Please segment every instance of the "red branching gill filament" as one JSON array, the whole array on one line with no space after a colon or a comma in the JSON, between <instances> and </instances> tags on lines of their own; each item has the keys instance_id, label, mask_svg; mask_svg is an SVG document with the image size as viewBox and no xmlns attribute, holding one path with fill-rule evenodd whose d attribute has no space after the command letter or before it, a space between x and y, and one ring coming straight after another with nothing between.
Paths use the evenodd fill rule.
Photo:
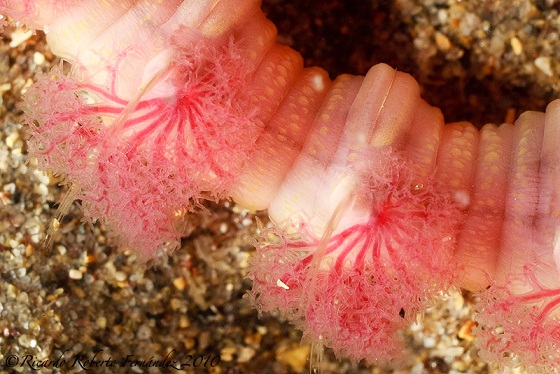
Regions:
<instances>
[{"instance_id":1,"label":"red branching gill filament","mask_svg":"<svg viewBox=\"0 0 560 374\"><path fill-rule=\"evenodd\" d=\"M274 226L263 228L250 274L255 286L248 296L261 313L275 311L304 331L305 337L328 344L339 355L357 360L390 361L405 353L398 332L429 306L434 296L461 286L479 291L478 346L486 359L507 364L511 358L540 372L560 369L559 189L560 161L554 142L560 138L560 102L552 102L545 113L526 112L512 125L487 125L479 132L469 123L445 124L440 111L421 99L418 85L411 76L379 63L364 77L343 75L332 82L321 68L303 68L302 58L294 51L275 43L276 30L259 9L258 1L222 0L187 2L67 2L70 13L46 0L29 9L11 1L0 10L31 20L30 25L51 26L50 43L74 64L68 76L60 68L38 78L26 95L26 114L30 127L29 149L42 168L63 176L71 191L60 212L74 199L80 200L86 218L106 222L124 245L131 247L145 260L178 247L187 213L200 206L199 200L232 197L238 204L268 211ZM113 21L105 25L91 24L90 12L100 12ZM79 38L97 41L83 51Z\"/></svg>"},{"instance_id":2,"label":"red branching gill filament","mask_svg":"<svg viewBox=\"0 0 560 374\"><path fill-rule=\"evenodd\" d=\"M498 362L507 365L522 352L525 360L534 363L534 368L540 372L555 372L560 365L560 357L558 353L560 342L560 288L551 288L538 279L534 274L536 265L528 264L523 267L523 272L510 279L508 285L495 284L482 294L477 321L480 325L479 345L487 348L479 353L482 358L491 362Z\"/></svg>"},{"instance_id":3,"label":"red branching gill filament","mask_svg":"<svg viewBox=\"0 0 560 374\"><path fill-rule=\"evenodd\" d=\"M397 331L407 326L418 313L426 309L430 299L453 283L456 275L450 250L454 244L458 207L436 187L422 188L414 184L415 175L405 160L393 155L393 162L363 170L363 183L354 197L370 201L367 221L349 227L336 234L318 237L305 226L305 220L291 222L282 232L275 228L269 228L263 231L264 242L259 244L257 256L252 262L253 289L250 295L260 311L274 311L282 304L281 315L302 329L311 341L322 340L340 355L358 360L365 356L389 361L405 353Z\"/></svg>"},{"instance_id":4,"label":"red branching gill filament","mask_svg":"<svg viewBox=\"0 0 560 374\"><path fill-rule=\"evenodd\" d=\"M71 193L66 199L80 200L86 217L94 220L101 219L112 227L115 234L127 245L138 250L141 258L152 258L158 250L174 250L182 233L183 215L196 207L200 208L200 198L219 200L229 188L247 154L252 135L252 110L245 106L246 100L238 100L247 93L239 91L248 73L233 42L217 44L201 37L174 44L174 56L169 62L146 87L170 91L165 95L140 96L132 101L121 98L115 88L116 76L110 73L106 88L62 73L59 67L39 78L26 95L28 121L36 125L31 127L30 154L38 158L41 166L65 177L65 182L71 184ZM226 159L219 150L224 148L233 150Z\"/></svg>"}]
</instances>

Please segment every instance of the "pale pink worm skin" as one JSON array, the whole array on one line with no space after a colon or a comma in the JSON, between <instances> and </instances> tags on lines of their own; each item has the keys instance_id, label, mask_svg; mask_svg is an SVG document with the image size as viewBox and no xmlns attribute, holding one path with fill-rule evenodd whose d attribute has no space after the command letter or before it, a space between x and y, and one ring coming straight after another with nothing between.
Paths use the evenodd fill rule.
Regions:
<instances>
[{"instance_id":1,"label":"pale pink worm skin","mask_svg":"<svg viewBox=\"0 0 560 374\"><path fill-rule=\"evenodd\" d=\"M153 83L174 59L174 51L164 43L179 26L192 27L211 39L234 35L253 72L248 89L258 110L255 120L255 150L228 194L239 204L253 210L268 209L271 221L289 227L295 217L303 221L311 234L318 238L328 232L333 236L368 220L370 200L356 200L355 191L362 182L359 158L365 154L375 158L371 150L388 148L403 154L414 172L416 186L420 192L435 178L442 193L449 195L459 210L457 231L454 257L460 266L456 269L460 287L479 291L491 283L508 284L509 276L523 274L525 264L538 264L532 273L540 287L548 290L542 298L555 305L560 287L558 268L560 261L560 152L555 148L560 135L560 101L551 102L545 113L528 112L521 115L514 125L486 125L479 131L467 123L444 124L441 112L420 99L418 85L409 75L382 65L374 66L365 77L340 76L333 83L321 68L303 68L301 56L292 50L275 44L276 29L259 10L259 1L170 1L159 7L157 2L115 1L84 1L77 5L72 2L0 2L16 16L26 16L32 27L47 29L49 45L56 54L73 62L80 68L73 74L86 76L93 85L101 85L116 76L115 89L121 99L130 101L163 96L173 97L175 89L171 82ZM132 57L114 67L114 52L126 50L134 46ZM557 321L553 306L547 315ZM28 5L41 11L30 15ZM524 285L517 285L519 294L525 293ZM345 214L336 215L342 205ZM120 27L108 28L117 21Z\"/></svg>"}]
</instances>

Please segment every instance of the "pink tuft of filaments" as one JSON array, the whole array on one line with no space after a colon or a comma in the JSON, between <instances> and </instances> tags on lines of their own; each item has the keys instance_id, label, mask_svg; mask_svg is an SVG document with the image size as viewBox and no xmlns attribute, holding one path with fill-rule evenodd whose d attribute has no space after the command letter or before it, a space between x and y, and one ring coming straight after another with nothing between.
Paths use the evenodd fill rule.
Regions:
<instances>
[{"instance_id":1,"label":"pink tuft of filaments","mask_svg":"<svg viewBox=\"0 0 560 374\"><path fill-rule=\"evenodd\" d=\"M62 176L71 186L70 200L79 199L88 221L102 220L108 224L124 245L136 249L143 259L153 258L160 249L171 250L177 248L187 212L200 205L199 198L220 199L229 190L254 141L253 109L249 108L246 89L247 66L233 41L211 39L180 28L171 41L168 64L147 84L141 95L131 100L122 99L116 89L117 74L109 74L109 81L104 85L93 84L87 77L77 78L78 74L64 75L59 68L39 77L25 97L30 128L29 153L38 158L40 166ZM118 70L118 60L112 70Z\"/></svg>"},{"instance_id":2,"label":"pink tuft of filaments","mask_svg":"<svg viewBox=\"0 0 560 374\"><path fill-rule=\"evenodd\" d=\"M304 331L304 337L314 341L323 341L339 355L353 359L388 362L404 355L404 347L398 335L398 330L405 328L418 313L425 309L433 296L448 289L454 282L452 251L459 212L456 206L433 180L423 186L414 185L414 173L404 159L394 154L379 155L383 151L377 150L377 157L370 157L369 167L363 170L361 185L355 190L363 204L368 204L369 214L367 221L352 226L325 238L316 237L306 226L305 220L293 221L278 228L263 229L256 257L252 262L252 277L254 284L250 297L260 312L279 311L280 315Z\"/></svg>"},{"instance_id":3,"label":"pink tuft of filaments","mask_svg":"<svg viewBox=\"0 0 560 374\"><path fill-rule=\"evenodd\" d=\"M0 18L0 32L6 26L5 17L9 16L31 29L42 29L45 25L49 24L57 12L62 11L66 8L73 6L77 2L74 0L42 0L39 5L35 0L0 0L0 15L4 16Z\"/></svg>"},{"instance_id":4,"label":"pink tuft of filaments","mask_svg":"<svg viewBox=\"0 0 560 374\"><path fill-rule=\"evenodd\" d=\"M480 294L480 301L477 305L478 313L476 319L479 325L475 331L477 338L477 346L481 347L480 355L484 360L510 366L512 361L542 373L549 372L555 372L560 366L560 287L555 287L544 283L535 275L537 266L548 266L544 264L527 263L521 273L510 276L504 284L493 284L484 292Z\"/></svg>"}]
</instances>

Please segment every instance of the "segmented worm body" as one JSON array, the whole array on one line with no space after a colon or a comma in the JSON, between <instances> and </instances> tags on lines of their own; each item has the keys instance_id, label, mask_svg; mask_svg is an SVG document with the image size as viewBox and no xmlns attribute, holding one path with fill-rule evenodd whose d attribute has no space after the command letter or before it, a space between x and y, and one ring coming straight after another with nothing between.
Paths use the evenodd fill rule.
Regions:
<instances>
[{"instance_id":1,"label":"segmented worm body","mask_svg":"<svg viewBox=\"0 0 560 374\"><path fill-rule=\"evenodd\" d=\"M382 64L374 66L365 77L344 75L331 81L325 71L316 67L304 68L300 54L275 42L276 29L259 8L257 0L153 1L90 1L6 3L0 9L48 31L48 42L56 54L74 63L72 72L68 77L57 71L39 79L27 96L31 132L30 149L43 167L64 175L72 185L71 198L81 199L87 217L105 220L126 245L136 248L145 259L178 245L186 212L197 207L199 199L231 197L236 203L253 210L267 209L275 227L264 229L252 270L254 288L250 297L261 312L279 309L282 316L297 325L312 339L324 341L338 353L355 359L388 360L402 352L396 332L425 308L427 299L456 285L473 290L489 289L481 294L479 342L489 360L504 360L507 355L518 355L527 366L560 369L559 276L560 154L554 145L560 138L560 102L552 102L544 113L524 112L514 125L486 125L479 131L466 122L445 125L441 112L421 99L418 85L411 76Z\"/></svg>"}]
</instances>

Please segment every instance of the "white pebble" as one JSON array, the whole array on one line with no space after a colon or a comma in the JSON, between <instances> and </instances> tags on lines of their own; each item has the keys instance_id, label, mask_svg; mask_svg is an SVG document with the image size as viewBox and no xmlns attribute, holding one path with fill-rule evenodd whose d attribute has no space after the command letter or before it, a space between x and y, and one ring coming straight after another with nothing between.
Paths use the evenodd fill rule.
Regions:
<instances>
[{"instance_id":1,"label":"white pebble","mask_svg":"<svg viewBox=\"0 0 560 374\"><path fill-rule=\"evenodd\" d=\"M97 318L96 321L97 326L102 329L105 329L107 325L107 321L106 317L102 316L101 316Z\"/></svg>"},{"instance_id":2,"label":"white pebble","mask_svg":"<svg viewBox=\"0 0 560 374\"><path fill-rule=\"evenodd\" d=\"M145 324L144 324L139 327L136 335L138 339L143 340L149 339L151 337L152 333L150 327Z\"/></svg>"},{"instance_id":3,"label":"white pebble","mask_svg":"<svg viewBox=\"0 0 560 374\"><path fill-rule=\"evenodd\" d=\"M45 62L45 58L44 54L43 54L39 52L35 52L33 56L33 60L36 65L41 65Z\"/></svg>"},{"instance_id":4,"label":"white pebble","mask_svg":"<svg viewBox=\"0 0 560 374\"><path fill-rule=\"evenodd\" d=\"M2 83L4 84L0 84L0 94L2 94L11 90L12 86L11 83Z\"/></svg>"},{"instance_id":5,"label":"white pebble","mask_svg":"<svg viewBox=\"0 0 560 374\"><path fill-rule=\"evenodd\" d=\"M522 43L521 42L517 37L513 37L510 41L510 44L515 55L519 55L522 53L523 49Z\"/></svg>"},{"instance_id":6,"label":"white pebble","mask_svg":"<svg viewBox=\"0 0 560 374\"><path fill-rule=\"evenodd\" d=\"M15 194L16 190L16 186L15 183L9 183L3 186L3 191L7 194L11 195Z\"/></svg>"},{"instance_id":7,"label":"white pebble","mask_svg":"<svg viewBox=\"0 0 560 374\"><path fill-rule=\"evenodd\" d=\"M220 233L222 233L222 234L227 232L228 231L228 227L227 223L222 223L220 226Z\"/></svg>"},{"instance_id":8,"label":"white pebble","mask_svg":"<svg viewBox=\"0 0 560 374\"><path fill-rule=\"evenodd\" d=\"M437 32L435 35L435 38L436 44L439 50L444 51L448 51L451 47L452 46L451 42L447 36L441 33Z\"/></svg>"},{"instance_id":9,"label":"white pebble","mask_svg":"<svg viewBox=\"0 0 560 374\"><path fill-rule=\"evenodd\" d=\"M38 170L34 170L33 173L34 177L41 183L48 185L50 183L50 179L47 175L47 174L42 171Z\"/></svg>"},{"instance_id":10,"label":"white pebble","mask_svg":"<svg viewBox=\"0 0 560 374\"><path fill-rule=\"evenodd\" d=\"M440 9L437 14L438 20L440 23L444 24L447 22L448 18L448 14L446 10L442 9Z\"/></svg>"},{"instance_id":11,"label":"white pebble","mask_svg":"<svg viewBox=\"0 0 560 374\"><path fill-rule=\"evenodd\" d=\"M250 361L256 353L254 349L250 347L242 347L239 352L238 355L237 362L242 363L246 363Z\"/></svg>"},{"instance_id":12,"label":"white pebble","mask_svg":"<svg viewBox=\"0 0 560 374\"><path fill-rule=\"evenodd\" d=\"M16 142L19 138L19 133L17 132L12 132L6 137L5 142L7 146L11 149L13 149L16 143Z\"/></svg>"},{"instance_id":13,"label":"white pebble","mask_svg":"<svg viewBox=\"0 0 560 374\"><path fill-rule=\"evenodd\" d=\"M424 340L424 347L428 348L432 348L434 347L436 342L434 338L432 337L425 337Z\"/></svg>"},{"instance_id":14,"label":"white pebble","mask_svg":"<svg viewBox=\"0 0 560 374\"><path fill-rule=\"evenodd\" d=\"M553 72L551 66L551 61L550 57L541 56L541 57L536 58L534 62L538 69L542 71L547 76L551 77L553 76Z\"/></svg>"},{"instance_id":15,"label":"white pebble","mask_svg":"<svg viewBox=\"0 0 560 374\"><path fill-rule=\"evenodd\" d=\"M76 269L71 269L69 272L69 278L76 280L82 279L83 273L80 271Z\"/></svg>"},{"instance_id":16,"label":"white pebble","mask_svg":"<svg viewBox=\"0 0 560 374\"><path fill-rule=\"evenodd\" d=\"M47 195L49 191L47 186L45 184L41 183L37 185L34 192L35 192L41 196L45 196Z\"/></svg>"},{"instance_id":17,"label":"white pebble","mask_svg":"<svg viewBox=\"0 0 560 374\"><path fill-rule=\"evenodd\" d=\"M65 255L67 250L66 249L64 246L60 245L59 244L56 248L60 255Z\"/></svg>"},{"instance_id":18,"label":"white pebble","mask_svg":"<svg viewBox=\"0 0 560 374\"><path fill-rule=\"evenodd\" d=\"M33 30L29 30L25 31L20 29L11 33L10 38L11 36L11 41L9 44L10 48L14 48L18 46L27 40L32 36Z\"/></svg>"}]
</instances>

